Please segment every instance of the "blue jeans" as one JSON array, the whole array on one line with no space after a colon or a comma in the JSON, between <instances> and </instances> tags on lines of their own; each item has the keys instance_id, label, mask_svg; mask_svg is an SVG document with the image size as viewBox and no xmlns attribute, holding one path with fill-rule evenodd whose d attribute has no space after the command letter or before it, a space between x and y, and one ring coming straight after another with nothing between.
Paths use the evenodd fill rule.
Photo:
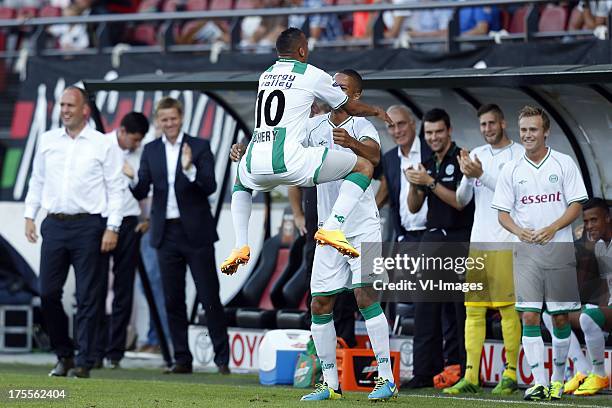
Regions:
<instances>
[{"instance_id":1,"label":"blue jeans","mask_svg":"<svg viewBox=\"0 0 612 408\"><path fill-rule=\"evenodd\" d=\"M142 236L140 246L141 254L153 294L159 316L162 323L164 333L170 345L168 323L165 305L163 288L156 250L150 244L150 230ZM146 343L150 345L159 345L159 338L152 319L150 317L149 322L149 328Z\"/></svg>"}]
</instances>

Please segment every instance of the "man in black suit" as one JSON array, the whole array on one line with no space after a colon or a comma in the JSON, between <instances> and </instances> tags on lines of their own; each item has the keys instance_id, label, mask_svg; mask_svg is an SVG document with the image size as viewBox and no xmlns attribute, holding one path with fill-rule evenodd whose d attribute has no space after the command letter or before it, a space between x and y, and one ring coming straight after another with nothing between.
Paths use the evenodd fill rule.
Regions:
<instances>
[{"instance_id":1,"label":"man in black suit","mask_svg":"<svg viewBox=\"0 0 612 408\"><path fill-rule=\"evenodd\" d=\"M416 122L406 106L400 105L393 105L386 110L394 122L393 125L388 125L388 131L397 146L384 154L382 160L384 172L384 181L386 185L395 235L398 242L420 242L422 236L425 231L425 225L427 213L427 203L414 215L409 210L407 201L409 185L404 173L410 166L415 166L431 156L432 152L428 145L416 135Z\"/></svg>"},{"instance_id":2,"label":"man in black suit","mask_svg":"<svg viewBox=\"0 0 612 408\"><path fill-rule=\"evenodd\" d=\"M191 373L193 358L188 347L188 324L185 302L185 280L186 266L189 265L195 284L199 300L205 307L209 331L215 354L215 361L221 374L228 374L229 346L223 308L219 296L219 282L215 267L214 242L218 240L215 224L207 198L215 192L214 158L208 141L189 136L182 132L183 118L183 108L179 101L168 96L160 100L155 110L155 116L163 131L162 137L146 145L142 156L137 180L133 180L130 187L135 198L139 200L146 198L153 183L151 245L157 249L170 331L173 343L175 364L165 372L172 373Z\"/></svg>"}]
</instances>

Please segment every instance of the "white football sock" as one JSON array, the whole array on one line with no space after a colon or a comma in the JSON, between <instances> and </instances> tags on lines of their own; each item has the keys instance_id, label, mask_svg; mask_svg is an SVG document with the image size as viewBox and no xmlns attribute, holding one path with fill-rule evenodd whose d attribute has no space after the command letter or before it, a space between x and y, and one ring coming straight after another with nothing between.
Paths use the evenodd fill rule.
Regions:
<instances>
[{"instance_id":1,"label":"white football sock","mask_svg":"<svg viewBox=\"0 0 612 408\"><path fill-rule=\"evenodd\" d=\"M570 336L564 339L560 339L553 336L552 341L553 365L553 370L551 378L551 381L564 381L564 377L567 360L568 353L570 345Z\"/></svg>"},{"instance_id":2,"label":"white football sock","mask_svg":"<svg viewBox=\"0 0 612 408\"><path fill-rule=\"evenodd\" d=\"M583 312L580 316L580 324L583 331L588 351L593 364L592 372L597 375L602 376L606 376L604 363L605 343L604 333L596 322L588 315Z\"/></svg>"},{"instance_id":3,"label":"white football sock","mask_svg":"<svg viewBox=\"0 0 612 408\"><path fill-rule=\"evenodd\" d=\"M349 215L359 201L365 190L361 186L350 180L344 180L341 184L338 196L334 204L330 215L324 223L323 229L333 230L340 229L345 220Z\"/></svg>"},{"instance_id":4,"label":"white football sock","mask_svg":"<svg viewBox=\"0 0 612 408\"><path fill-rule=\"evenodd\" d=\"M366 329L378 364L378 376L388 380L393 383L395 383L392 370L390 356L389 328L387 320L384 314L379 314L378 316L365 320Z\"/></svg>"},{"instance_id":5,"label":"white football sock","mask_svg":"<svg viewBox=\"0 0 612 408\"><path fill-rule=\"evenodd\" d=\"M252 194L246 191L236 191L232 193L231 206L231 213L235 234L235 248L240 248L248 244L248 229L252 205Z\"/></svg>"},{"instance_id":6,"label":"white football sock","mask_svg":"<svg viewBox=\"0 0 612 408\"><path fill-rule=\"evenodd\" d=\"M585 374L589 373L591 370L591 365L585 355L582 351L580 344L576 336L572 330L570 338L570 345L568 354L568 358L573 361L574 367L574 375L578 372Z\"/></svg>"},{"instance_id":7,"label":"white football sock","mask_svg":"<svg viewBox=\"0 0 612 408\"><path fill-rule=\"evenodd\" d=\"M534 337L522 336L522 342L525 354L536 384L547 386L549 385L548 377L544 365L544 343L542 337Z\"/></svg>"},{"instance_id":8,"label":"white football sock","mask_svg":"<svg viewBox=\"0 0 612 408\"><path fill-rule=\"evenodd\" d=\"M570 337L570 342L568 354L568 358L573 361L574 367L574 375L579 372L583 374L589 373L591 369L591 365L585 355L582 351L581 346L576 336L572 330ZM546 312L542 314L542 319L544 323L552 338L556 338L555 337L553 328L552 317Z\"/></svg>"},{"instance_id":9,"label":"white football sock","mask_svg":"<svg viewBox=\"0 0 612 408\"><path fill-rule=\"evenodd\" d=\"M320 324L312 323L311 328L311 332L319 358L321 363L324 381L327 385L335 390L339 388L338 370L336 364L336 351L337 339L333 319L325 324Z\"/></svg>"}]
</instances>

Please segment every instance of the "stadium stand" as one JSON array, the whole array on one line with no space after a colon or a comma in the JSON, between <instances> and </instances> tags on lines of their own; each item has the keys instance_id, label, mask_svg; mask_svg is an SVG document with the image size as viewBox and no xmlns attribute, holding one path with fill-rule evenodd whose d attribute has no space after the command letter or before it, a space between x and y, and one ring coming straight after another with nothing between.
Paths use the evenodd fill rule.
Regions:
<instances>
[{"instance_id":1,"label":"stadium stand","mask_svg":"<svg viewBox=\"0 0 612 408\"><path fill-rule=\"evenodd\" d=\"M526 23L527 16L531 10L531 6L526 5L519 8L511 15L509 27L509 33L524 33L526 29L527 21Z\"/></svg>"},{"instance_id":2,"label":"stadium stand","mask_svg":"<svg viewBox=\"0 0 612 408\"><path fill-rule=\"evenodd\" d=\"M566 28L568 17L568 13L566 8L561 6L547 5L541 12L538 27L538 32L553 32L564 31Z\"/></svg>"}]
</instances>

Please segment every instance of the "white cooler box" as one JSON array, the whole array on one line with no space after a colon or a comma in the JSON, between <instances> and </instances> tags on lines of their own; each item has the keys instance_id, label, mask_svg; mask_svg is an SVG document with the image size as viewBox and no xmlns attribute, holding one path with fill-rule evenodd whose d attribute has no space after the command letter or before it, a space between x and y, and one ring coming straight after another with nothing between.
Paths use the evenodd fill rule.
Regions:
<instances>
[{"instance_id":1,"label":"white cooler box","mask_svg":"<svg viewBox=\"0 0 612 408\"><path fill-rule=\"evenodd\" d=\"M289 384L293 384L293 376L299 353L306 351L306 347L310 337L310 331L304 330L269 330L264 336L259 346L259 373L260 383L264 385Z\"/></svg>"}]
</instances>

